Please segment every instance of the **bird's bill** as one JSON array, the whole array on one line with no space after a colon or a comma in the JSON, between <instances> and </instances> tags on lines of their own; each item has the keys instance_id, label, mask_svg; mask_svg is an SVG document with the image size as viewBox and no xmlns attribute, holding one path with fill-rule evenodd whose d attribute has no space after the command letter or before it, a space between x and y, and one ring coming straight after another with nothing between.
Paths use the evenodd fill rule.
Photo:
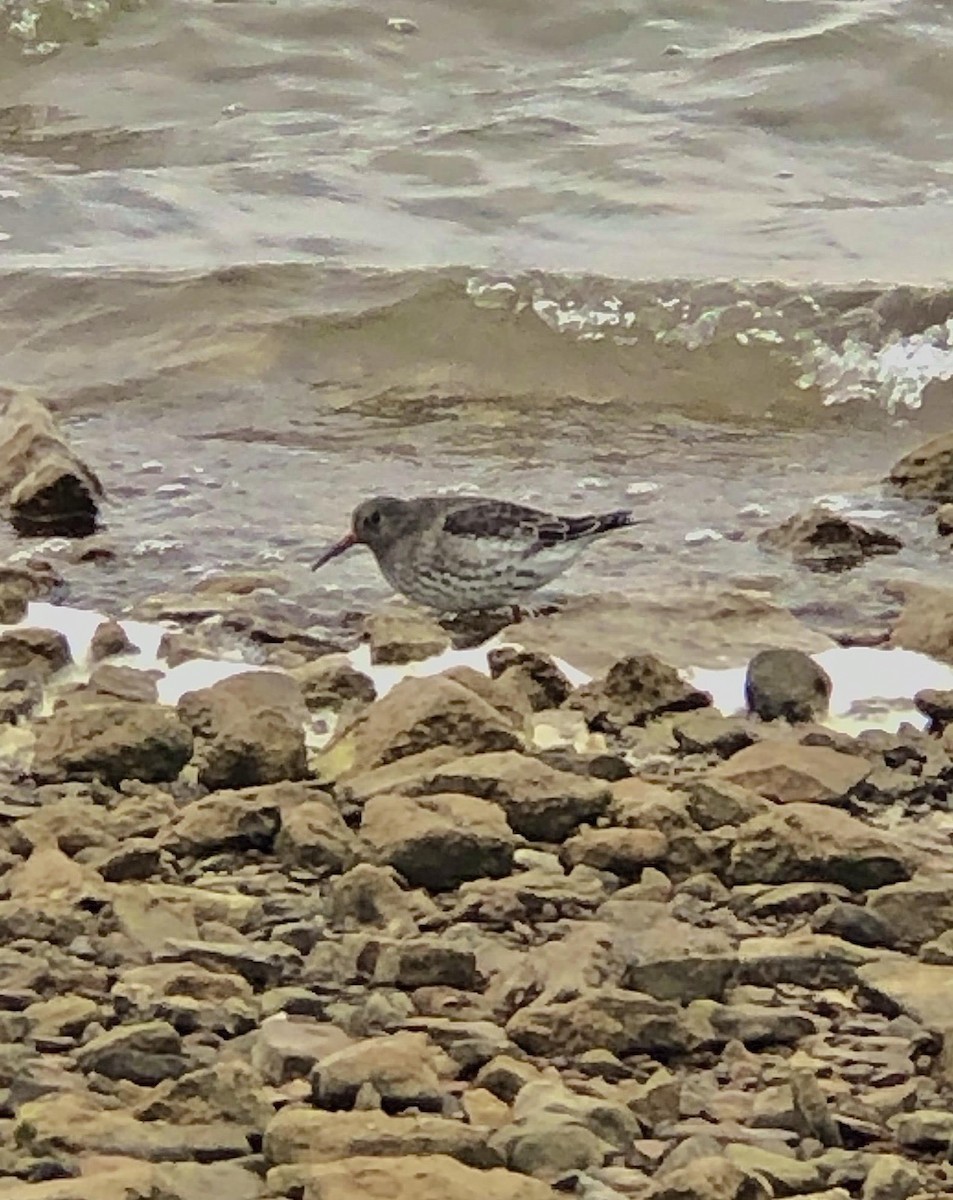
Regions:
<instances>
[{"instance_id":1,"label":"bird's bill","mask_svg":"<svg viewBox=\"0 0 953 1200\"><path fill-rule=\"evenodd\" d=\"M356 544L356 537L352 531L327 550L314 562L311 569L316 570L323 566L327 563L345 552Z\"/></svg>"}]
</instances>

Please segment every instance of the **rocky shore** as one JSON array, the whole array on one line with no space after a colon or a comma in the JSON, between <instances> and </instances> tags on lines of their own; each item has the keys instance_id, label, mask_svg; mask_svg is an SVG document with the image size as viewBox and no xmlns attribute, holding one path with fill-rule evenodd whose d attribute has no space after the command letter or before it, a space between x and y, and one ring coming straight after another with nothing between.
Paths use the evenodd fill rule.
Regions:
<instances>
[{"instance_id":1,"label":"rocky shore","mask_svg":"<svg viewBox=\"0 0 953 1200\"><path fill-rule=\"evenodd\" d=\"M159 672L130 667L130 635L115 621L96 628L81 672L62 633L21 624L0 634L5 777L0 806L0 1196L7 1200L201 1200L209 1196L303 1200L535 1200L569 1194L592 1200L756 1200L772 1197L895 1200L953 1192L953 812L953 695L933 692L918 701L932 728L845 735L822 724L830 683L803 653L759 657L748 675L751 708L799 722L723 715L674 669L648 653L625 656L588 684L571 679L544 653L501 647L490 653L488 675L466 665L398 682L384 693L336 647L251 615L274 602L254 581L230 581L191 599L206 617L163 638L165 664L221 649L223 613L247 613L241 636L261 649L259 667L161 703ZM385 609L367 622L371 661L397 668L445 647L449 633L410 613ZM42 576L9 568L3 582L8 613L47 586ZM188 607L167 597L152 608L167 617Z\"/></svg>"}]
</instances>

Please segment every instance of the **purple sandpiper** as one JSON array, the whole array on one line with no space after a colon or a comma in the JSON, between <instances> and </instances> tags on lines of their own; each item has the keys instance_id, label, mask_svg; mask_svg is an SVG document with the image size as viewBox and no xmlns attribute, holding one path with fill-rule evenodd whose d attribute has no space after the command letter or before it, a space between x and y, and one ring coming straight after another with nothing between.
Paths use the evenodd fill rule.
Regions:
<instances>
[{"instance_id":1,"label":"purple sandpiper","mask_svg":"<svg viewBox=\"0 0 953 1200\"><path fill-rule=\"evenodd\" d=\"M417 604L448 614L516 606L523 595L543 586L564 571L591 542L609 532L639 524L628 510L576 517L562 517L522 505L494 499L443 496L406 499L379 497L364 501L354 510L350 532L313 563L314 571L356 544L369 546L382 573L393 588Z\"/></svg>"}]
</instances>

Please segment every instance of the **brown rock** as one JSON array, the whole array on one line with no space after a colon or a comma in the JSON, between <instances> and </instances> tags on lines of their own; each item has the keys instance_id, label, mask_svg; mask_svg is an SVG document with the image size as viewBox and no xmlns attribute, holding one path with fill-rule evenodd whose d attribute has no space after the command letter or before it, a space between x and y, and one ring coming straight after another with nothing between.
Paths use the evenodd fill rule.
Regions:
<instances>
[{"instance_id":1,"label":"brown rock","mask_svg":"<svg viewBox=\"0 0 953 1200\"><path fill-rule=\"evenodd\" d=\"M727 1158L712 1155L697 1158L683 1166L668 1170L656 1178L657 1188L652 1194L652 1200L769 1200L773 1190L756 1174L749 1174Z\"/></svg>"},{"instance_id":2,"label":"brown rock","mask_svg":"<svg viewBox=\"0 0 953 1200\"><path fill-rule=\"evenodd\" d=\"M895 1154L877 1154L865 1178L862 1193L862 1200L906 1200L924 1189L924 1180L916 1164Z\"/></svg>"},{"instance_id":3,"label":"brown rock","mask_svg":"<svg viewBox=\"0 0 953 1200\"><path fill-rule=\"evenodd\" d=\"M268 1174L276 1194L289 1194L288 1186L302 1189L303 1200L449 1200L547 1200L556 1200L557 1194L547 1184L504 1169L477 1170L444 1155L429 1154L400 1158L350 1157L301 1169L276 1168Z\"/></svg>"},{"instance_id":4,"label":"brown rock","mask_svg":"<svg viewBox=\"0 0 953 1200\"><path fill-rule=\"evenodd\" d=\"M448 794L427 796L414 799L401 796L376 796L364 807L361 835L383 862L396 868L411 884L440 890L456 887L462 882L487 876L495 878L508 874L511 869L515 838L500 807L474 797Z\"/></svg>"},{"instance_id":5,"label":"brown rock","mask_svg":"<svg viewBox=\"0 0 953 1200\"><path fill-rule=\"evenodd\" d=\"M917 874L912 880L878 889L868 897L867 909L885 923L894 944L900 949L914 950L953 927L953 875Z\"/></svg>"},{"instance_id":6,"label":"brown rock","mask_svg":"<svg viewBox=\"0 0 953 1200\"><path fill-rule=\"evenodd\" d=\"M137 649L130 640L125 630L120 623L114 620L108 620L101 623L93 633L89 652L91 661L97 662L110 657L119 656L133 652Z\"/></svg>"},{"instance_id":7,"label":"brown rock","mask_svg":"<svg viewBox=\"0 0 953 1200\"><path fill-rule=\"evenodd\" d=\"M77 1057L80 1069L87 1073L95 1073L111 1079L127 1079L142 1086L151 1087L165 1079L176 1078L187 1070L187 1063L183 1055L180 1035L167 1021L156 1020L148 1022L118 1026L91 1039L82 1046Z\"/></svg>"},{"instance_id":8,"label":"brown rock","mask_svg":"<svg viewBox=\"0 0 953 1200\"><path fill-rule=\"evenodd\" d=\"M238 788L304 778L306 774L304 727L307 712L299 685L286 674L267 671L255 671L232 676L210 687L182 695L177 707L178 713L199 741L200 759L199 779L207 788Z\"/></svg>"},{"instance_id":9,"label":"brown rock","mask_svg":"<svg viewBox=\"0 0 953 1200\"><path fill-rule=\"evenodd\" d=\"M371 664L402 664L421 661L441 653L450 647L450 635L437 620L422 611L399 607L383 608L370 615L365 622L365 633L370 644Z\"/></svg>"},{"instance_id":10,"label":"brown rock","mask_svg":"<svg viewBox=\"0 0 953 1200\"><path fill-rule=\"evenodd\" d=\"M33 767L34 776L42 781L99 779L113 787L127 779L155 782L174 780L192 753L192 737L173 712L164 706L118 701L94 704L65 705L38 724Z\"/></svg>"},{"instance_id":11,"label":"brown rock","mask_svg":"<svg viewBox=\"0 0 953 1200\"><path fill-rule=\"evenodd\" d=\"M803 745L788 740L776 741L761 741L743 750L715 768L713 776L746 788L764 798L782 803L842 803L855 787L869 775L871 767L864 759L821 746Z\"/></svg>"},{"instance_id":12,"label":"brown rock","mask_svg":"<svg viewBox=\"0 0 953 1200\"><path fill-rule=\"evenodd\" d=\"M363 1040L328 1054L315 1066L312 1078L313 1102L319 1107L332 1110L351 1109L361 1088L368 1084L373 1087L386 1111L391 1114L410 1108L430 1112L441 1112L443 1103L444 1090L439 1076L452 1074L452 1064L445 1054L432 1045L424 1034L402 1031L397 1033Z\"/></svg>"},{"instance_id":13,"label":"brown rock","mask_svg":"<svg viewBox=\"0 0 953 1200\"><path fill-rule=\"evenodd\" d=\"M911 876L917 861L917 853L901 844L895 836L877 831L845 813L819 805L792 803L779 810L754 818L740 827L730 855L730 874L735 883L779 883L809 880L841 884L853 891L863 891L898 882Z\"/></svg>"},{"instance_id":14,"label":"brown rock","mask_svg":"<svg viewBox=\"0 0 953 1200\"><path fill-rule=\"evenodd\" d=\"M488 663L492 677L500 682L501 687L520 692L525 698L531 710L536 711L559 708L569 696L573 686L548 655L522 650L509 646L504 646L488 652Z\"/></svg>"},{"instance_id":15,"label":"brown rock","mask_svg":"<svg viewBox=\"0 0 953 1200\"><path fill-rule=\"evenodd\" d=\"M348 870L360 856L360 847L354 835L329 800L315 799L304 801L286 809L282 814L281 827L275 842L275 852L286 868L328 871L335 874Z\"/></svg>"},{"instance_id":16,"label":"brown rock","mask_svg":"<svg viewBox=\"0 0 953 1200\"><path fill-rule=\"evenodd\" d=\"M943 501L953 500L953 434L943 433L910 451L896 462L887 479L907 498L922 498Z\"/></svg>"},{"instance_id":17,"label":"brown rock","mask_svg":"<svg viewBox=\"0 0 953 1200\"><path fill-rule=\"evenodd\" d=\"M382 791L398 791L405 796L421 796L436 793L467 794L502 805L512 830L532 840L560 842L581 823L591 821L604 814L610 801L610 792L604 784L564 771L557 770L535 758L512 751L464 756L442 764L424 766L420 771L403 775L397 788L375 771L355 779L347 792L353 800L361 802Z\"/></svg>"},{"instance_id":18,"label":"brown rock","mask_svg":"<svg viewBox=\"0 0 953 1200\"><path fill-rule=\"evenodd\" d=\"M714 830L727 825L736 826L771 809L771 802L757 792L714 775L708 775L691 781L685 787L688 795L688 814L693 822L704 830Z\"/></svg>"},{"instance_id":19,"label":"brown rock","mask_svg":"<svg viewBox=\"0 0 953 1200\"><path fill-rule=\"evenodd\" d=\"M128 667L106 664L102 664L94 669L86 686L86 691L94 695L155 704L158 698L157 681L162 676L160 671L144 671Z\"/></svg>"},{"instance_id":20,"label":"brown rock","mask_svg":"<svg viewBox=\"0 0 953 1200\"><path fill-rule=\"evenodd\" d=\"M692 1039L682 1022L682 1010L675 1004L656 1000L640 993L618 989L595 989L572 1000L545 1004L535 1003L517 1011L505 1027L514 1042L530 1054L544 1056L581 1053L589 1049L603 1048L622 1056L640 1052L652 1054L684 1052Z\"/></svg>"},{"instance_id":21,"label":"brown rock","mask_svg":"<svg viewBox=\"0 0 953 1200\"><path fill-rule=\"evenodd\" d=\"M923 653L947 662L953 661L953 589L918 583L905 582L892 589L900 594L903 602L900 614L891 632L891 645Z\"/></svg>"},{"instance_id":22,"label":"brown rock","mask_svg":"<svg viewBox=\"0 0 953 1200\"><path fill-rule=\"evenodd\" d=\"M590 727L599 730L617 730L630 725L643 725L654 718L668 712L684 712L710 705L711 697L687 684L675 669L649 654L641 654L622 659L611 667L604 678L582 687L573 692L567 702L569 707L582 711Z\"/></svg>"},{"instance_id":23,"label":"brown rock","mask_svg":"<svg viewBox=\"0 0 953 1200\"><path fill-rule=\"evenodd\" d=\"M184 808L162 840L176 853L199 856L214 854L224 851L270 850L280 826L281 786L222 791L195 801Z\"/></svg>"},{"instance_id":24,"label":"brown rock","mask_svg":"<svg viewBox=\"0 0 953 1200\"><path fill-rule=\"evenodd\" d=\"M284 1012L265 1019L257 1031L251 1057L252 1065L260 1070L265 1081L279 1087L294 1078L307 1077L317 1062L348 1046L352 1041L343 1031L334 1025L302 1017L291 1018Z\"/></svg>"},{"instance_id":25,"label":"brown rock","mask_svg":"<svg viewBox=\"0 0 953 1200\"><path fill-rule=\"evenodd\" d=\"M0 503L16 531L27 536L86 537L95 531L98 518L98 503L104 494L96 474L71 450L48 410L32 395L5 390L0 396Z\"/></svg>"},{"instance_id":26,"label":"brown rock","mask_svg":"<svg viewBox=\"0 0 953 1200\"><path fill-rule=\"evenodd\" d=\"M347 707L361 707L376 700L376 689L372 680L352 665L349 659L343 654L327 655L294 668L289 673L299 685L307 708L311 711L331 710L337 712Z\"/></svg>"},{"instance_id":27,"label":"brown rock","mask_svg":"<svg viewBox=\"0 0 953 1200\"><path fill-rule=\"evenodd\" d=\"M453 1120L436 1116L390 1116L374 1111L333 1112L287 1107L277 1113L265 1130L264 1154L267 1165L326 1163L355 1156L401 1157L407 1155L446 1155L468 1165L486 1167L501 1166L499 1155L486 1145L483 1132Z\"/></svg>"},{"instance_id":28,"label":"brown rock","mask_svg":"<svg viewBox=\"0 0 953 1200\"><path fill-rule=\"evenodd\" d=\"M873 530L840 516L821 507L817 507L804 514L795 515L776 528L766 530L759 535L758 544L767 549L788 554L799 564L815 571L839 572L859 566L871 556L896 553L903 547L900 539L881 530Z\"/></svg>"},{"instance_id":29,"label":"brown rock","mask_svg":"<svg viewBox=\"0 0 953 1200\"><path fill-rule=\"evenodd\" d=\"M237 974L175 961L125 969L111 990L118 1013L143 1020L154 1019L167 1020L183 1033L203 1029L231 1036L246 1032L254 1026L257 1013L252 1002L252 989L249 983Z\"/></svg>"},{"instance_id":30,"label":"brown rock","mask_svg":"<svg viewBox=\"0 0 953 1200\"><path fill-rule=\"evenodd\" d=\"M323 778L334 779L379 765L384 765L438 746L452 746L462 754L513 749L520 745L522 736L509 719L480 696L455 680L440 675L426 678L410 678L403 680L382 699L371 705L364 715L334 738L319 758L319 769Z\"/></svg>"},{"instance_id":31,"label":"brown rock","mask_svg":"<svg viewBox=\"0 0 953 1200\"><path fill-rule=\"evenodd\" d=\"M45 678L60 670L72 661L68 640L62 633L51 629L19 627L0 633L0 669L27 668Z\"/></svg>"},{"instance_id":32,"label":"brown rock","mask_svg":"<svg viewBox=\"0 0 953 1200\"><path fill-rule=\"evenodd\" d=\"M718 929L700 929L667 915L666 906L639 902L624 904L610 904L619 932L616 939L616 952L624 963L622 986L661 1000L675 1000L684 1003L703 997L716 998L721 996L737 964L737 957L727 936Z\"/></svg>"},{"instance_id":33,"label":"brown rock","mask_svg":"<svg viewBox=\"0 0 953 1200\"><path fill-rule=\"evenodd\" d=\"M637 879L644 866L664 861L668 848L668 841L664 834L652 829L586 828L563 843L560 858L567 869L581 864L612 873L625 880Z\"/></svg>"},{"instance_id":34,"label":"brown rock","mask_svg":"<svg viewBox=\"0 0 953 1200\"><path fill-rule=\"evenodd\" d=\"M373 981L379 985L391 985L410 990L432 987L444 987L467 991L477 990L479 982L476 966L476 956L473 951L454 946L433 936L413 939L403 939L392 944L381 945L374 968Z\"/></svg>"},{"instance_id":35,"label":"brown rock","mask_svg":"<svg viewBox=\"0 0 953 1200\"><path fill-rule=\"evenodd\" d=\"M334 928L346 930L360 929L368 926L383 929L394 923L404 930L415 930L412 897L400 886L393 868L361 863L339 877L331 880L328 886L329 920Z\"/></svg>"}]
</instances>

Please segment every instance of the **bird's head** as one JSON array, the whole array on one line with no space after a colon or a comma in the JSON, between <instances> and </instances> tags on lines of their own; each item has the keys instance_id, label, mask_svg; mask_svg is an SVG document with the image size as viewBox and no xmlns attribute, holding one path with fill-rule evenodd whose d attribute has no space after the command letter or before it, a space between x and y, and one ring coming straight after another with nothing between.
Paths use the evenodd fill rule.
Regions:
<instances>
[{"instance_id":1,"label":"bird's head","mask_svg":"<svg viewBox=\"0 0 953 1200\"><path fill-rule=\"evenodd\" d=\"M375 497L362 502L353 512L350 532L327 550L312 566L312 570L316 570L355 545L367 545L376 555L391 542L403 527L406 519L406 502L393 497Z\"/></svg>"}]
</instances>

